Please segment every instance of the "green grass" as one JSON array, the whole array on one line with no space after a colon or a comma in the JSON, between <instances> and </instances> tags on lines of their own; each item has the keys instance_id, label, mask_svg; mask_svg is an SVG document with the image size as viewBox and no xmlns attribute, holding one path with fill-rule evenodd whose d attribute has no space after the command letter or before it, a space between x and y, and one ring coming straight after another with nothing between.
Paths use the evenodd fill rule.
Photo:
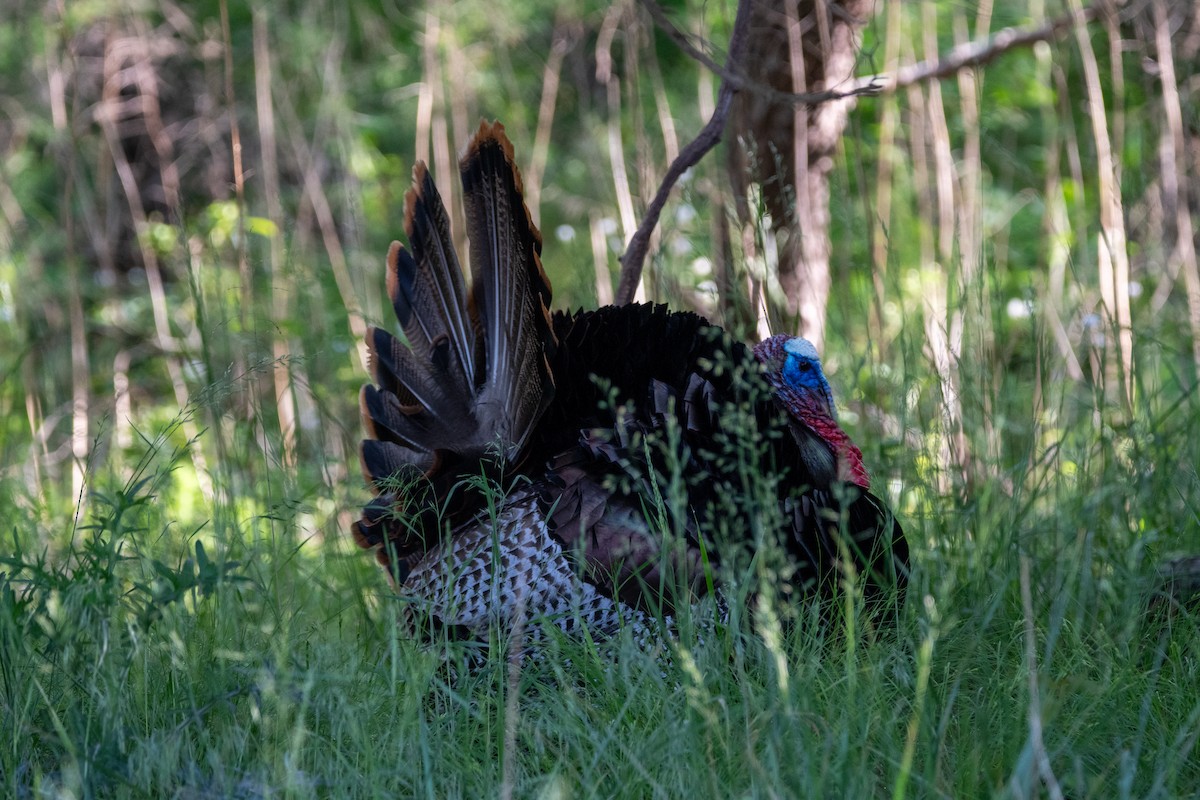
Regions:
<instances>
[{"instance_id":1,"label":"green grass","mask_svg":"<svg viewBox=\"0 0 1200 800\"><path fill-rule=\"evenodd\" d=\"M970 797L1039 795L1032 741L1027 639L1031 631L1046 753L1068 797L1184 797L1200 790L1200 670L1197 617L1151 618L1145 608L1156 558L1195 539L1196 477L1178 466L1197 454L1188 436L1197 401L1186 398L1150 426L1156 436L1113 435L1073 451L1067 435L1049 464L1010 473L1008 482L977 486L963 499L900 508L915 550L915 574L898 627L866 639L799 621L777 642L731 626L696 642L687 632L667 659L640 652L628 640L608 645L558 639L541 659L513 668L498 650L477 672L447 670L442 649L415 644L395 625L399 604L370 558L352 547L321 493L347 504L362 494L355 487L300 489L291 480L242 484L255 489L217 501L210 519L182 529L177 510L190 491L188 451L206 440L172 446L173 426L148 443L132 478L92 473L86 515L73 530L70 514L49 515L11 478L0 484L5 542L0 593L0 791L9 796L366 796L711 797ZM1020 556L1029 557L1031 618L1022 610ZM912 480L905 496L938 497Z\"/></svg>"}]
</instances>

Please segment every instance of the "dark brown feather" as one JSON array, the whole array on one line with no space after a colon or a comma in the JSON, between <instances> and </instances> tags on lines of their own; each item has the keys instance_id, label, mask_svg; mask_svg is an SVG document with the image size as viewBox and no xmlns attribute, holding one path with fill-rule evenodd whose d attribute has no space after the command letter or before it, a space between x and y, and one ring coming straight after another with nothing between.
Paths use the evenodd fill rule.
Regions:
<instances>
[{"instance_id":1,"label":"dark brown feather","mask_svg":"<svg viewBox=\"0 0 1200 800\"><path fill-rule=\"evenodd\" d=\"M545 359L555 346L548 308L552 289L540 262L542 239L523 200L521 178L514 160L512 146L499 123L483 123L460 162L473 278L472 307L481 327L487 378L480 392L481 425L497 434L509 449L510 458L518 453L553 392L553 379Z\"/></svg>"},{"instance_id":2,"label":"dark brown feather","mask_svg":"<svg viewBox=\"0 0 1200 800\"><path fill-rule=\"evenodd\" d=\"M813 470L809 448L827 446L820 433L788 415L753 352L698 316L646 304L550 315L551 288L540 263L542 241L522 198L521 178L502 125L483 123L460 162L473 277L469 302L444 207L423 164L414 169L414 187L407 197L405 226L412 251L394 244L388 256L388 291L405 340L377 328L367 335L375 386L365 387L359 401L368 437L361 449L362 470L377 492L353 530L357 543L374 549L402 592L423 604L438 625L476 629L489 620L550 613L565 631L580 621L610 634L629 616L644 628L648 611L665 614L723 582L725 572L758 560L768 542L790 562L777 574L798 593L827 595L850 574L857 574L868 598L887 597L889 587L903 585L909 555L901 530L880 501L861 487L835 482L833 470ZM510 493L498 504L486 483Z\"/></svg>"},{"instance_id":3,"label":"dark brown feather","mask_svg":"<svg viewBox=\"0 0 1200 800\"><path fill-rule=\"evenodd\" d=\"M462 478L478 474L495 445L502 444L505 457L514 458L554 392L546 356L555 347L547 308L551 290L540 264L541 238L522 200L520 176L512 159L512 148L499 123L482 127L461 162L474 277L471 303L453 243L449 217L424 163L413 167L413 188L406 194L405 227L410 250L394 242L387 256L387 290L404 339L376 327L367 332L369 363L375 386L364 387L359 404L368 438L360 453L363 471L381 498L389 498L395 518L414 517L401 527L386 519L374 502L356 528L356 538L389 553L381 560L408 564L439 542L444 531L476 513L471 491L462 491L453 503L443 502ZM420 490L396 492L393 485L396 472L424 477ZM409 535L413 529L424 529L421 536Z\"/></svg>"}]
</instances>

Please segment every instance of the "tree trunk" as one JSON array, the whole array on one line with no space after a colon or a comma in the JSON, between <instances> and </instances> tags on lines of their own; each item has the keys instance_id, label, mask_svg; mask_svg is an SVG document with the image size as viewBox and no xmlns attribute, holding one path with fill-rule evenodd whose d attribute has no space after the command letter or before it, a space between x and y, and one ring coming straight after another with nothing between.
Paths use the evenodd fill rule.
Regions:
<instances>
[{"instance_id":1,"label":"tree trunk","mask_svg":"<svg viewBox=\"0 0 1200 800\"><path fill-rule=\"evenodd\" d=\"M830 289L829 176L854 98L831 100L812 108L787 102L770 92L756 91L753 84L741 90L735 99L731 122L730 171L740 223L747 227L758 223L748 196L752 185L761 193L764 210L770 214L770 229L778 243L778 283L783 297L767 298L767 307L778 306L789 318L799 318L799 332L820 349L823 345L827 301ZM851 84L858 51L860 30L873 5L863 0L787 0L781 3L756 2L751 15L750 45L744 63L748 81L784 93L831 91Z\"/></svg>"}]
</instances>

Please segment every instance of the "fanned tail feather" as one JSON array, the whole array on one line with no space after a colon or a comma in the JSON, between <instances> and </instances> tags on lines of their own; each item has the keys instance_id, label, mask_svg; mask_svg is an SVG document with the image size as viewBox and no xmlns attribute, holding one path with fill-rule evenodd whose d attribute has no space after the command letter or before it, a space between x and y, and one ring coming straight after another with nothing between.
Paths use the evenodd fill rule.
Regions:
<instances>
[{"instance_id":1,"label":"fanned tail feather","mask_svg":"<svg viewBox=\"0 0 1200 800\"><path fill-rule=\"evenodd\" d=\"M379 557L401 581L402 566L438 541L443 523L430 511L460 478L456 466L480 463L497 444L506 458L516 456L553 395L554 386L546 356L556 346L548 311L551 289L540 262L541 238L523 201L521 178L513 160L512 147L499 123L482 123L461 162L473 278L470 302L443 202L423 162L414 166L414 186L406 195L405 230L410 247L393 242L387 257L387 291L404 339L376 327L366 334L374 385L363 386L359 405L367 435L359 451L363 472L377 494L355 526L355 537L361 546L379 548Z\"/></svg>"},{"instance_id":2,"label":"fanned tail feather","mask_svg":"<svg viewBox=\"0 0 1200 800\"><path fill-rule=\"evenodd\" d=\"M540 260L542 240L523 200L522 181L502 124L483 122L460 163L473 274L472 307L482 330L486 360L486 381L480 394L481 421L497 432L511 454L518 452L553 394L553 381L547 359L556 347L548 307L552 292Z\"/></svg>"}]
</instances>

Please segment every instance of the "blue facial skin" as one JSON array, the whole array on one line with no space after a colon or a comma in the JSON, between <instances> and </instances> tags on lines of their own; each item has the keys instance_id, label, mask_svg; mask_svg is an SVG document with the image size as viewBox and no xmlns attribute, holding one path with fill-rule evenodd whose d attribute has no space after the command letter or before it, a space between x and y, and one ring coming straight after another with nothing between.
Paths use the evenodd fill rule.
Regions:
<instances>
[{"instance_id":1,"label":"blue facial skin","mask_svg":"<svg viewBox=\"0 0 1200 800\"><path fill-rule=\"evenodd\" d=\"M836 412L831 389L823 373L819 357L814 346L804 338L796 337L787 341L784 346L787 356L783 369L783 377L785 384L804 394L816 397L825 405L831 418L836 419Z\"/></svg>"}]
</instances>

